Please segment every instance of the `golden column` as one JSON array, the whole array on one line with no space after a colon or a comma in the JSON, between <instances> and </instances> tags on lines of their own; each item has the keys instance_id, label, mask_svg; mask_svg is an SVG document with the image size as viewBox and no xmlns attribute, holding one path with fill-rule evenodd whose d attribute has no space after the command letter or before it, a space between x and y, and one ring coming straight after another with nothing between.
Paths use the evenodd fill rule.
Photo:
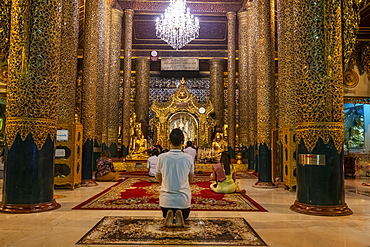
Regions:
<instances>
[{"instance_id":1,"label":"golden column","mask_svg":"<svg viewBox=\"0 0 370 247\"><path fill-rule=\"evenodd\" d=\"M66 147L71 151L71 155L67 157L56 156L55 163L55 174L54 183L57 185L64 185L72 188L79 187L81 182L82 148L82 142L81 138L82 132L82 125L75 120L76 85L77 71L77 59L78 37L79 32L78 21L79 14L78 11L78 0L64 0L62 4L62 23L61 34L62 40L60 49L61 53L58 92L58 106L57 110L58 118L57 128L61 130L68 130L67 140L64 139L62 143L58 143L58 137L56 150L64 149Z\"/></svg>"},{"instance_id":2,"label":"golden column","mask_svg":"<svg viewBox=\"0 0 370 247\"><path fill-rule=\"evenodd\" d=\"M229 12L225 15L227 15L228 23L228 65L227 63L228 69L228 90L227 88L228 96L228 120L227 122L228 126L227 130L228 138L228 147L232 149L231 157L234 158L235 154L233 152L235 148L236 122L235 120L236 110L235 92L236 88L235 83L235 78L236 64L235 66L236 52L235 50L236 46L236 12Z\"/></svg>"},{"instance_id":3,"label":"golden column","mask_svg":"<svg viewBox=\"0 0 370 247\"><path fill-rule=\"evenodd\" d=\"M271 38L271 26L270 22L271 18L270 5L270 0L258 0L254 2L255 14L255 18L257 21L257 48L256 65L257 103L257 134L258 156L258 180L254 187L268 188L276 186L272 182L271 174L272 170L271 155L272 126L274 103L273 97L274 93L273 89L274 85L274 71L273 54Z\"/></svg>"},{"instance_id":4,"label":"golden column","mask_svg":"<svg viewBox=\"0 0 370 247\"><path fill-rule=\"evenodd\" d=\"M11 8L11 23L9 65L9 79L7 91L6 128L5 171L2 201L0 205L0 211L15 213L27 213L44 211L56 209L61 206L54 200L54 159L55 153L54 149L56 132L57 110L57 99L58 77L60 63L59 59L60 55L61 0L38 1L34 0L13 0Z\"/></svg>"},{"instance_id":5,"label":"golden column","mask_svg":"<svg viewBox=\"0 0 370 247\"><path fill-rule=\"evenodd\" d=\"M130 111L131 105L130 107L131 89L131 76L132 62L131 58L132 48L133 23L134 11L131 9L125 9L125 28L124 57L124 65L123 88L123 101L122 114L123 118L122 127L122 156L126 156L128 153L128 148L130 140Z\"/></svg>"},{"instance_id":6,"label":"golden column","mask_svg":"<svg viewBox=\"0 0 370 247\"><path fill-rule=\"evenodd\" d=\"M150 73L150 62L148 58L144 57L140 57L136 59L136 88L135 105L136 121L141 123L143 134L147 140L148 134L149 110L149 95Z\"/></svg>"},{"instance_id":7,"label":"golden column","mask_svg":"<svg viewBox=\"0 0 370 247\"><path fill-rule=\"evenodd\" d=\"M78 24L78 0L64 0L62 4L62 24L61 29L63 42L61 42L60 52L60 70L58 90L58 124L69 124L73 125L75 122L75 93L76 89L77 67L77 58L78 36L79 29Z\"/></svg>"},{"instance_id":8,"label":"golden column","mask_svg":"<svg viewBox=\"0 0 370 247\"><path fill-rule=\"evenodd\" d=\"M248 122L249 126L248 141L247 145L248 149L248 169L254 169L257 173L258 171L256 164L256 157L255 152L257 140L257 100L256 71L256 56L257 38L256 31L257 23L254 17L255 13L255 9L252 2L248 2L246 7L248 28L247 29L247 46L248 44L247 53L248 60L247 65L247 90L249 94L249 100L247 104L248 109L250 118Z\"/></svg>"},{"instance_id":9,"label":"golden column","mask_svg":"<svg viewBox=\"0 0 370 247\"><path fill-rule=\"evenodd\" d=\"M295 23L293 9L293 0L279 0L277 3L277 9L280 14L278 17L278 72L279 76L278 81L279 111L278 119L279 125L279 138L282 150L280 153L282 157L283 180L286 187L291 191L295 190L296 182L296 177L292 174L296 167L296 161L295 157L296 147L296 143L294 139L295 132L296 112L296 82L294 66L295 62L294 59L295 55L294 46L294 29Z\"/></svg>"},{"instance_id":10,"label":"golden column","mask_svg":"<svg viewBox=\"0 0 370 247\"><path fill-rule=\"evenodd\" d=\"M107 143L109 147L110 153L112 157L118 157L117 148L118 150L118 140L119 118L119 101L120 93L119 95L120 79L120 61L121 43L122 25L123 11L118 4L114 4L112 10L111 33L110 58L110 66L108 98L108 116L107 114L108 121L107 125L108 131L108 141Z\"/></svg>"},{"instance_id":11,"label":"golden column","mask_svg":"<svg viewBox=\"0 0 370 247\"><path fill-rule=\"evenodd\" d=\"M99 98L104 95L105 69L104 63L106 58L105 49L106 34L105 30L106 26L106 0L98 0L97 20L97 32L98 36L96 40L97 44L97 71L96 96L97 102L96 100L95 131L95 138L96 142L94 144L94 161L100 156L102 140L103 130L103 118L105 114L103 111L104 109L104 101ZM94 166L95 168L95 161Z\"/></svg>"},{"instance_id":12,"label":"golden column","mask_svg":"<svg viewBox=\"0 0 370 247\"><path fill-rule=\"evenodd\" d=\"M239 23L239 83L239 143L246 145L250 143L248 133L250 132L249 127L249 122L251 119L250 114L250 109L248 105L250 101L250 93L248 90L248 84L247 77L249 72L248 69L248 35L248 25L251 23L248 23L248 15L247 11L243 11L238 13Z\"/></svg>"},{"instance_id":13,"label":"golden column","mask_svg":"<svg viewBox=\"0 0 370 247\"><path fill-rule=\"evenodd\" d=\"M2 84L6 84L8 80L7 76L6 76L8 69L8 60L10 41L10 28L11 22L10 24L11 16L11 1L9 0L4 0L0 2L0 29L1 27L0 36L0 41L1 39L0 46L0 83Z\"/></svg>"},{"instance_id":14,"label":"golden column","mask_svg":"<svg viewBox=\"0 0 370 247\"><path fill-rule=\"evenodd\" d=\"M343 160L344 123L343 103L342 26L342 1L320 0L315 2L314 6L310 0L295 1L295 20L297 33L295 41L296 74L297 92L297 124L296 129L298 146L297 151L297 199L291 207L293 211L306 214L330 216L348 215L352 213L345 202Z\"/></svg>"},{"instance_id":15,"label":"golden column","mask_svg":"<svg viewBox=\"0 0 370 247\"><path fill-rule=\"evenodd\" d=\"M225 63L223 59L214 58L214 59L209 60L210 68L210 99L214 106L215 112L216 131L218 132L222 132L223 123L224 109L224 67Z\"/></svg>"},{"instance_id":16,"label":"golden column","mask_svg":"<svg viewBox=\"0 0 370 247\"><path fill-rule=\"evenodd\" d=\"M105 9L105 13L104 48L104 58L103 65L104 63L103 72L103 86L102 99L108 99L109 88L110 66L110 54L111 32L112 5L111 0L107 0ZM101 110L102 109L100 120L101 118L101 125L102 131L101 140L102 150L108 149L107 144L108 146L108 110L109 106L106 101L102 100Z\"/></svg>"},{"instance_id":17,"label":"golden column","mask_svg":"<svg viewBox=\"0 0 370 247\"><path fill-rule=\"evenodd\" d=\"M99 74L102 69L101 65L101 51L103 47L100 33L103 19L101 15L102 9L105 9L105 0L87 0L85 3L84 42L83 65L82 101L81 110L81 120L83 127L83 150L82 185L85 186L95 185L96 184L92 179L93 168L95 163L93 151L94 144L96 141L96 131L97 95L97 85L100 78Z\"/></svg>"}]
</instances>

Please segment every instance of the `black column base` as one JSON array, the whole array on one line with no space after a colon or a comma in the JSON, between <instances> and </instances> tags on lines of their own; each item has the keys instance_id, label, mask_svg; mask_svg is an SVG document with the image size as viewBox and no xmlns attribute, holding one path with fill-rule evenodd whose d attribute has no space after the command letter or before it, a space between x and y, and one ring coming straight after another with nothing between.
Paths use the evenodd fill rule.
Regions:
<instances>
[{"instance_id":1,"label":"black column base","mask_svg":"<svg viewBox=\"0 0 370 247\"><path fill-rule=\"evenodd\" d=\"M264 188L268 189L277 188L277 186L272 182L262 182L258 181L251 187L260 188Z\"/></svg>"},{"instance_id":2,"label":"black column base","mask_svg":"<svg viewBox=\"0 0 370 247\"><path fill-rule=\"evenodd\" d=\"M96 186L99 184L97 183L96 182L96 181L92 179L83 179L81 182L81 187L91 187Z\"/></svg>"},{"instance_id":3,"label":"black column base","mask_svg":"<svg viewBox=\"0 0 370 247\"><path fill-rule=\"evenodd\" d=\"M342 205L326 206L312 205L301 203L296 200L292 206L289 208L293 211L299 213L311 215L322 216L345 216L353 214L352 210L348 208L347 204Z\"/></svg>"},{"instance_id":4,"label":"black column base","mask_svg":"<svg viewBox=\"0 0 370 247\"><path fill-rule=\"evenodd\" d=\"M26 204L22 205L12 204L0 204L0 212L9 213L34 213L48 211L57 209L61 207L61 205L56 202L54 198L51 202L40 203L34 204Z\"/></svg>"}]
</instances>

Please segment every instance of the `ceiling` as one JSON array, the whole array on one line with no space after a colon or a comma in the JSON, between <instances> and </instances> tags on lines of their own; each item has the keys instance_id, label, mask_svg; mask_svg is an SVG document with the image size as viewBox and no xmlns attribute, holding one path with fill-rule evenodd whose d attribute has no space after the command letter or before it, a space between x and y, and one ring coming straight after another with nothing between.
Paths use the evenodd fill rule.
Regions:
<instances>
[{"instance_id":1,"label":"ceiling","mask_svg":"<svg viewBox=\"0 0 370 247\"><path fill-rule=\"evenodd\" d=\"M133 38L132 42L133 56L148 56L151 50L157 50L159 56L186 56L190 57L194 56L199 57L227 57L227 20L226 13L231 11L236 12L242 9L243 4L246 0L187 0L187 6L190 10L191 14L198 18L200 22L200 26L199 37L188 44L184 47L177 51L172 48L167 43L156 37L155 26L155 20L163 14L165 9L169 6L169 0L122 0L118 2L122 9L133 9L135 12L133 22Z\"/></svg>"},{"instance_id":2,"label":"ceiling","mask_svg":"<svg viewBox=\"0 0 370 247\"><path fill-rule=\"evenodd\" d=\"M187 5L190 9L191 14L199 18L200 26L199 37L177 51L171 48L167 43L156 37L155 28L155 20L163 14L164 10L168 7L170 0L116 0L116 3L123 9L133 9L135 12L133 20L133 29L132 52L132 57L145 56L149 56L151 50L157 50L160 57L178 56L189 57L197 57L206 59L218 57L227 58L227 20L226 13L231 11L236 12L243 10L246 4L249 0L188 0ZM365 41L370 41L370 0L362 0L360 7L360 28L357 36L358 40ZM124 48L124 38L125 34L123 32L122 37L122 51ZM80 0L82 6L85 0Z\"/></svg>"}]
</instances>

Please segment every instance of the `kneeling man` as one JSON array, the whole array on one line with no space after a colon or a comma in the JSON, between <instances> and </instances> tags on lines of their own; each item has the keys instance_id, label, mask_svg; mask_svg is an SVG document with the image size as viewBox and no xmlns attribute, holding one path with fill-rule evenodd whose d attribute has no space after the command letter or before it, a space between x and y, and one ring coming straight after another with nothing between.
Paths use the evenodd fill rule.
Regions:
<instances>
[{"instance_id":1,"label":"kneeling man","mask_svg":"<svg viewBox=\"0 0 370 247\"><path fill-rule=\"evenodd\" d=\"M159 205L162 209L163 217L165 217L164 226L168 227L172 227L174 223L174 216L176 221L175 224L176 227L184 227L184 219L188 218L190 213L191 199L191 194L190 183L192 183L194 174L194 162L192 156L181 151L181 148L184 141L184 134L179 128L171 130L170 137L171 148L169 152L164 153L158 156L156 177L161 186L159 201Z\"/></svg>"}]
</instances>

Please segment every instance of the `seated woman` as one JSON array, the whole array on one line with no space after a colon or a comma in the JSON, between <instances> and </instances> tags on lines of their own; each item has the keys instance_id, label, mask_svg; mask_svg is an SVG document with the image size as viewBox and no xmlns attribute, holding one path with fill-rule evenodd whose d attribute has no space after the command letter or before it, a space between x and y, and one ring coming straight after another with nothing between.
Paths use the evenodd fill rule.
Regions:
<instances>
[{"instance_id":1,"label":"seated woman","mask_svg":"<svg viewBox=\"0 0 370 247\"><path fill-rule=\"evenodd\" d=\"M156 173L156 169L159 152L159 150L155 148L152 152L152 156L148 158L147 163L148 172L149 178L150 176L149 182L158 182L156 178L155 179Z\"/></svg>"},{"instance_id":2,"label":"seated woman","mask_svg":"<svg viewBox=\"0 0 370 247\"><path fill-rule=\"evenodd\" d=\"M97 170L95 174L95 179L98 181L116 181L120 180L119 177L119 173L115 171L113 163L111 159L109 159L110 154L108 150L104 150L102 153L102 157L98 158L96 162L97 162Z\"/></svg>"},{"instance_id":3,"label":"seated woman","mask_svg":"<svg viewBox=\"0 0 370 247\"><path fill-rule=\"evenodd\" d=\"M235 173L236 171L233 165L230 164L230 157L227 151L223 151L221 155L220 163L216 164L213 165L213 173L211 174L211 178L216 181L210 185L211 190L217 193L225 193L223 194L231 193L235 192L239 190L238 186L235 182Z\"/></svg>"}]
</instances>

